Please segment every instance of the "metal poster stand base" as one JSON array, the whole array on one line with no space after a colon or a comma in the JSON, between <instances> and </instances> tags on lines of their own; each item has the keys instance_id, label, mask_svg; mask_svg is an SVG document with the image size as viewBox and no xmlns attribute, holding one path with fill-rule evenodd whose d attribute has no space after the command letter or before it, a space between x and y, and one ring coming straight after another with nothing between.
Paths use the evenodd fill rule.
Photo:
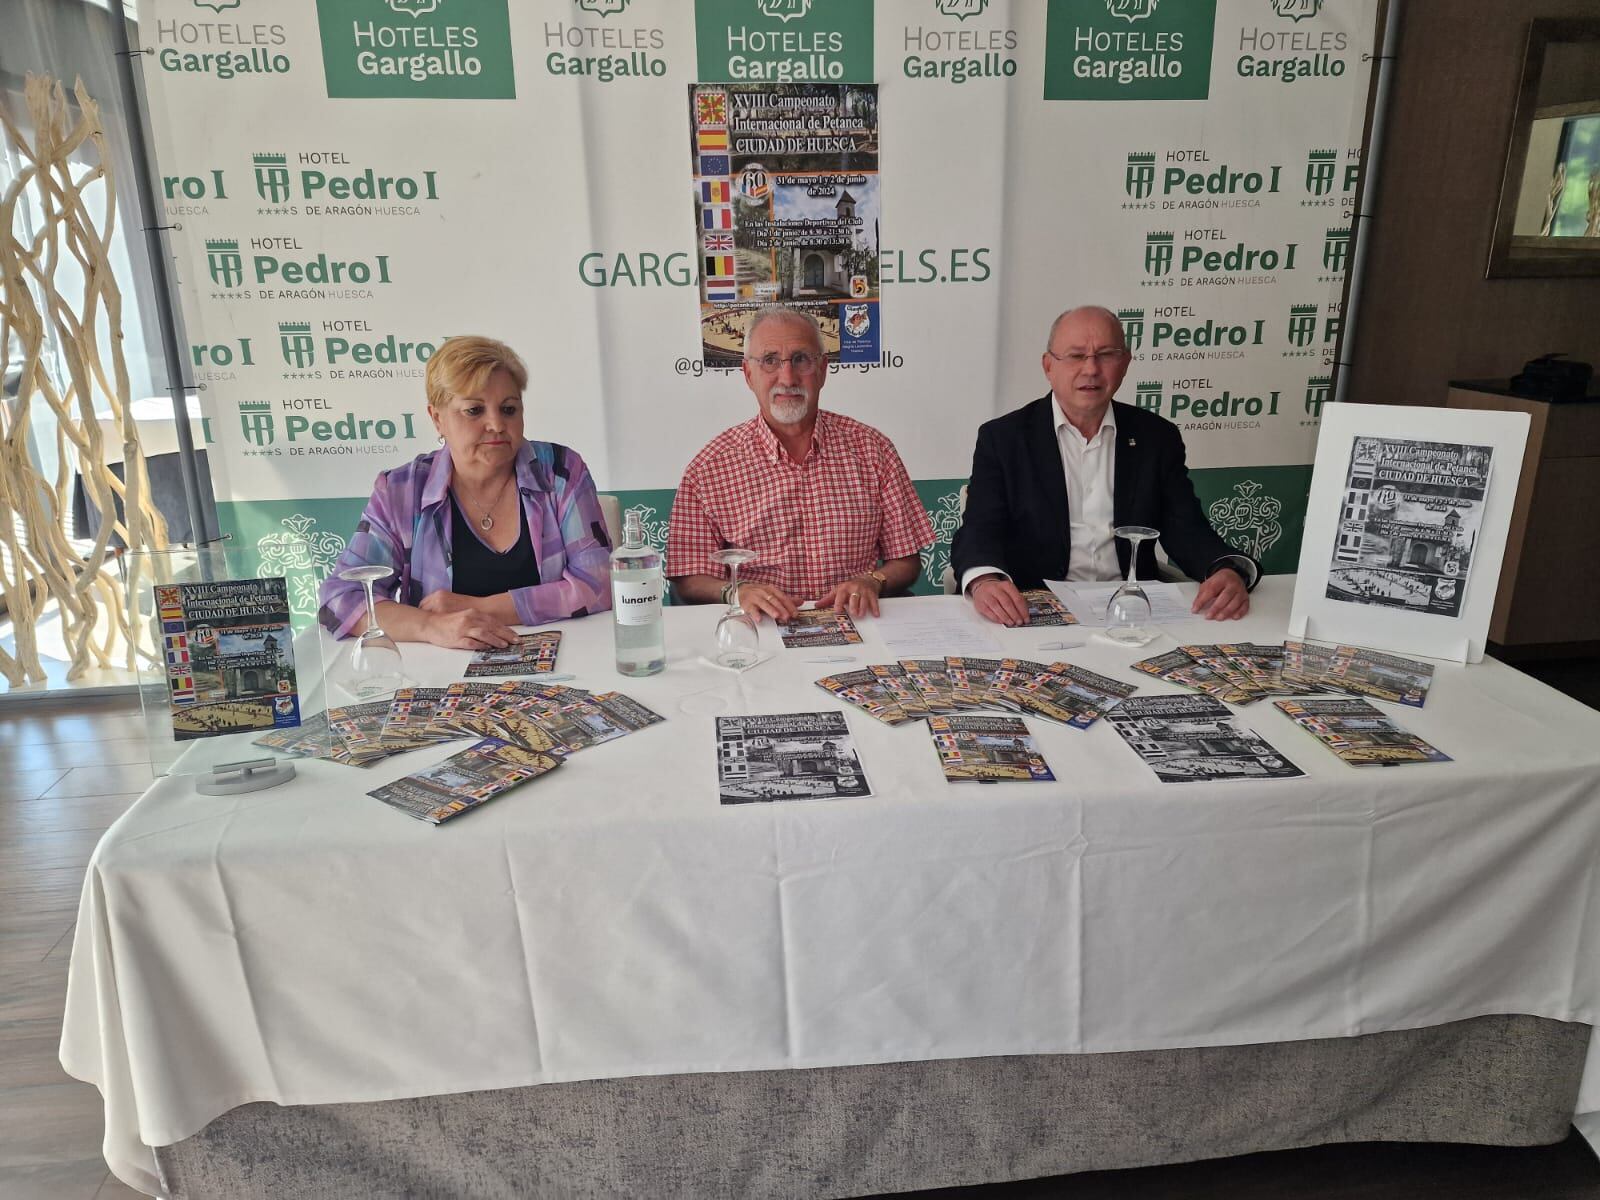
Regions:
<instances>
[{"instance_id":1,"label":"metal poster stand base","mask_svg":"<svg viewBox=\"0 0 1600 1200\"><path fill-rule=\"evenodd\" d=\"M195 791L204 795L219 796L232 795L264 790L289 782L296 774L294 762L270 758L219 764L213 767L211 774L199 774L194 776Z\"/></svg>"}]
</instances>

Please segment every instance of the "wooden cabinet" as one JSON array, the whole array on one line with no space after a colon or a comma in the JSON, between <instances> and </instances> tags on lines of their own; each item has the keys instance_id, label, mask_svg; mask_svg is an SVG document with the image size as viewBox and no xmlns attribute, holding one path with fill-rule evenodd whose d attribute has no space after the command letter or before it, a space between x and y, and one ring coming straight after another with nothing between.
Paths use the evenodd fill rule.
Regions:
<instances>
[{"instance_id":1,"label":"wooden cabinet","mask_svg":"<svg viewBox=\"0 0 1600 1200\"><path fill-rule=\"evenodd\" d=\"M1490 644L1512 656L1536 657L1543 653L1600 653L1600 394L1584 402L1554 403L1511 395L1505 382L1451 382L1446 407L1526 412L1530 417L1530 427L1489 634Z\"/></svg>"}]
</instances>

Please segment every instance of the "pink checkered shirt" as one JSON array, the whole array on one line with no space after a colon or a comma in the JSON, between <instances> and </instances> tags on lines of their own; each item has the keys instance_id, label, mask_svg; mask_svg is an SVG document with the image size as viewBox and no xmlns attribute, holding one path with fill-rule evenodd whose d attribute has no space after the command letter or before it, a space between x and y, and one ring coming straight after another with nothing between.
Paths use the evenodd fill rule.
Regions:
<instances>
[{"instance_id":1,"label":"pink checkered shirt","mask_svg":"<svg viewBox=\"0 0 1600 1200\"><path fill-rule=\"evenodd\" d=\"M818 411L811 452L796 464L760 416L722 432L697 454L686 469L674 501L668 540L666 574L672 578L699 573L726 578L727 571L709 557L715 549L732 546L757 550L760 558L740 568L740 578L771 583L800 599L813 599L841 580L870 571L884 561L913 554L934 542L932 525L890 440L870 426L834 412Z\"/></svg>"}]
</instances>

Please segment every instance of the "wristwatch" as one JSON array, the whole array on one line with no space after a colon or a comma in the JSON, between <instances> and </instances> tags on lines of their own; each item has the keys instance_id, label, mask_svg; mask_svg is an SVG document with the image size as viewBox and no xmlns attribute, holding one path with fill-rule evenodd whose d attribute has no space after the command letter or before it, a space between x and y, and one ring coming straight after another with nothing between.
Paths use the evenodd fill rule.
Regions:
<instances>
[{"instance_id":1,"label":"wristwatch","mask_svg":"<svg viewBox=\"0 0 1600 1200\"><path fill-rule=\"evenodd\" d=\"M866 573L867 576L873 579L878 583L880 596L888 584L887 576L881 570L873 569Z\"/></svg>"}]
</instances>

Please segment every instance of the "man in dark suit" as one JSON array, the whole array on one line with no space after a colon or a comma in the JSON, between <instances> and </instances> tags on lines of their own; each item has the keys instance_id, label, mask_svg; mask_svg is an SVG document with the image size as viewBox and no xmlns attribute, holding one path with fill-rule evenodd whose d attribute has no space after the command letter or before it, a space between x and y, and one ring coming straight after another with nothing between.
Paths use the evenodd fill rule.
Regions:
<instances>
[{"instance_id":1,"label":"man in dark suit","mask_svg":"<svg viewBox=\"0 0 1600 1200\"><path fill-rule=\"evenodd\" d=\"M1006 625L1027 624L1027 607L1018 589L1040 587L1045 579L1108 581L1125 576L1129 546L1111 533L1119 524L1156 527L1167 556L1189 576L1202 581L1192 610L1211 619L1237 619L1249 610L1249 591L1259 577L1259 564L1225 544L1205 518L1188 475L1181 432L1165 418L1112 399L1131 361L1120 321L1106 308L1087 306L1064 312L1052 326L1042 363L1052 394L980 426L963 522L953 541L951 563L962 588L985 618ZM1139 575L1147 580L1158 577L1152 542L1140 548Z\"/></svg>"}]
</instances>

